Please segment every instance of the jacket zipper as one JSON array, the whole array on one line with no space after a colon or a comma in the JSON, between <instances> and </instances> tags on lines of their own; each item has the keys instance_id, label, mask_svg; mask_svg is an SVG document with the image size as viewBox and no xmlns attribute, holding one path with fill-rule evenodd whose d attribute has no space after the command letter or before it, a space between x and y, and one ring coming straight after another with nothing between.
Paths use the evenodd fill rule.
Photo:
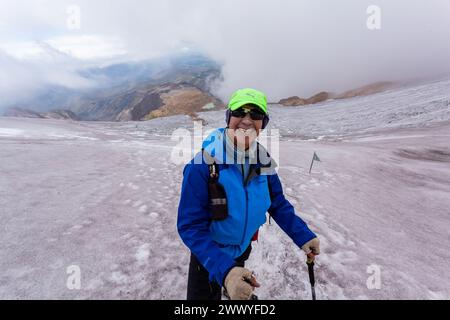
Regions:
<instances>
[{"instance_id":1,"label":"jacket zipper","mask_svg":"<svg viewBox=\"0 0 450 320\"><path fill-rule=\"evenodd\" d=\"M248 219L248 193L247 189L248 179L247 179L249 176L252 168L250 164L249 172L247 178L244 177L244 166L245 165L241 164L242 173L244 190L245 190L246 200L246 204L245 221L243 234L241 240L241 245L242 245L244 240L247 227Z\"/></svg>"}]
</instances>

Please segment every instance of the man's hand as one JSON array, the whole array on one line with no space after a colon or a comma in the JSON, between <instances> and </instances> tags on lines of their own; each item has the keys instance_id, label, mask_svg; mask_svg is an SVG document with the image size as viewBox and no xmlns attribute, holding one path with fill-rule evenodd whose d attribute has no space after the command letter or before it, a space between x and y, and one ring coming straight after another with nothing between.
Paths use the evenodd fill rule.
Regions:
<instances>
[{"instance_id":1,"label":"man's hand","mask_svg":"<svg viewBox=\"0 0 450 320\"><path fill-rule=\"evenodd\" d=\"M245 268L241 267L233 267L229 272L224 281L224 285L231 300L249 300L251 297L255 287L259 287L260 285L256 280L251 271Z\"/></svg>"},{"instance_id":2,"label":"man's hand","mask_svg":"<svg viewBox=\"0 0 450 320\"><path fill-rule=\"evenodd\" d=\"M318 238L316 237L305 243L301 248L306 254L310 260L311 259L314 260L315 255L319 255L320 253L320 242Z\"/></svg>"}]
</instances>

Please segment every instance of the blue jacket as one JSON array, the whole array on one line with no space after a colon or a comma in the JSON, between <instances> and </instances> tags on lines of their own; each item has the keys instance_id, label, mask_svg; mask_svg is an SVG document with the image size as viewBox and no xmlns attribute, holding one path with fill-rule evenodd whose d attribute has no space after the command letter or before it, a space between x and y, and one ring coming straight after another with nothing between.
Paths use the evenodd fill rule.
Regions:
<instances>
[{"instance_id":1,"label":"blue jacket","mask_svg":"<svg viewBox=\"0 0 450 320\"><path fill-rule=\"evenodd\" d=\"M236 264L234 259L240 256L249 245L254 234L266 221L266 211L270 214L277 223L299 247L316 236L307 226L305 222L295 214L294 208L284 196L280 180L274 169L276 165L272 159L266 157L263 163L258 156L258 161L250 166L250 174L245 182L241 171L226 150L224 128L216 130L205 139L202 146L206 155L212 157L219 167L219 181L223 186L227 194L228 210L228 217L224 220L212 222L209 210L209 198L208 191L209 171L208 160L201 151L184 167L181 195L178 211L178 231L183 241L208 271L211 281L215 281L221 285L227 272ZM263 148L262 153L268 154Z\"/></svg>"}]
</instances>

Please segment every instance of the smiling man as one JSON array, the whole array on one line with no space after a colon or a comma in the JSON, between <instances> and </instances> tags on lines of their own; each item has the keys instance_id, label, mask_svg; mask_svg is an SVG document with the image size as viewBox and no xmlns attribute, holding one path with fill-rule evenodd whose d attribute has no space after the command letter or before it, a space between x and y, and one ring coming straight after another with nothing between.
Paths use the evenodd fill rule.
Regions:
<instances>
[{"instance_id":1,"label":"smiling man","mask_svg":"<svg viewBox=\"0 0 450 320\"><path fill-rule=\"evenodd\" d=\"M264 148L256 140L261 130L265 128L269 121L266 98L262 92L247 88L236 91L230 99L226 113L227 127L215 130L204 140L201 151L184 167L181 195L178 211L178 229L180 236L191 252L188 278L187 299L194 300L221 299L221 287L225 288L229 298L247 300L252 298L254 288L260 286L252 272L244 267L251 251L251 242L257 239L259 227L266 222L266 211L294 242L301 249L312 259L320 252L318 239L301 218L296 215L293 207L284 196L279 178L275 170L276 164Z\"/></svg>"}]
</instances>

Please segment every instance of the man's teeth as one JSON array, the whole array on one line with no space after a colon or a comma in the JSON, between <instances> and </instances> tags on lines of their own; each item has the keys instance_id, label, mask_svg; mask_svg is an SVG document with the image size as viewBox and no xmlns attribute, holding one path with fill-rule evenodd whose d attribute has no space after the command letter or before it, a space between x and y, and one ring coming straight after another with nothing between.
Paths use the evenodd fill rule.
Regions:
<instances>
[{"instance_id":1,"label":"man's teeth","mask_svg":"<svg viewBox=\"0 0 450 320\"><path fill-rule=\"evenodd\" d=\"M249 133L255 131L251 128L247 129L242 128L238 128L238 131L242 133Z\"/></svg>"}]
</instances>

